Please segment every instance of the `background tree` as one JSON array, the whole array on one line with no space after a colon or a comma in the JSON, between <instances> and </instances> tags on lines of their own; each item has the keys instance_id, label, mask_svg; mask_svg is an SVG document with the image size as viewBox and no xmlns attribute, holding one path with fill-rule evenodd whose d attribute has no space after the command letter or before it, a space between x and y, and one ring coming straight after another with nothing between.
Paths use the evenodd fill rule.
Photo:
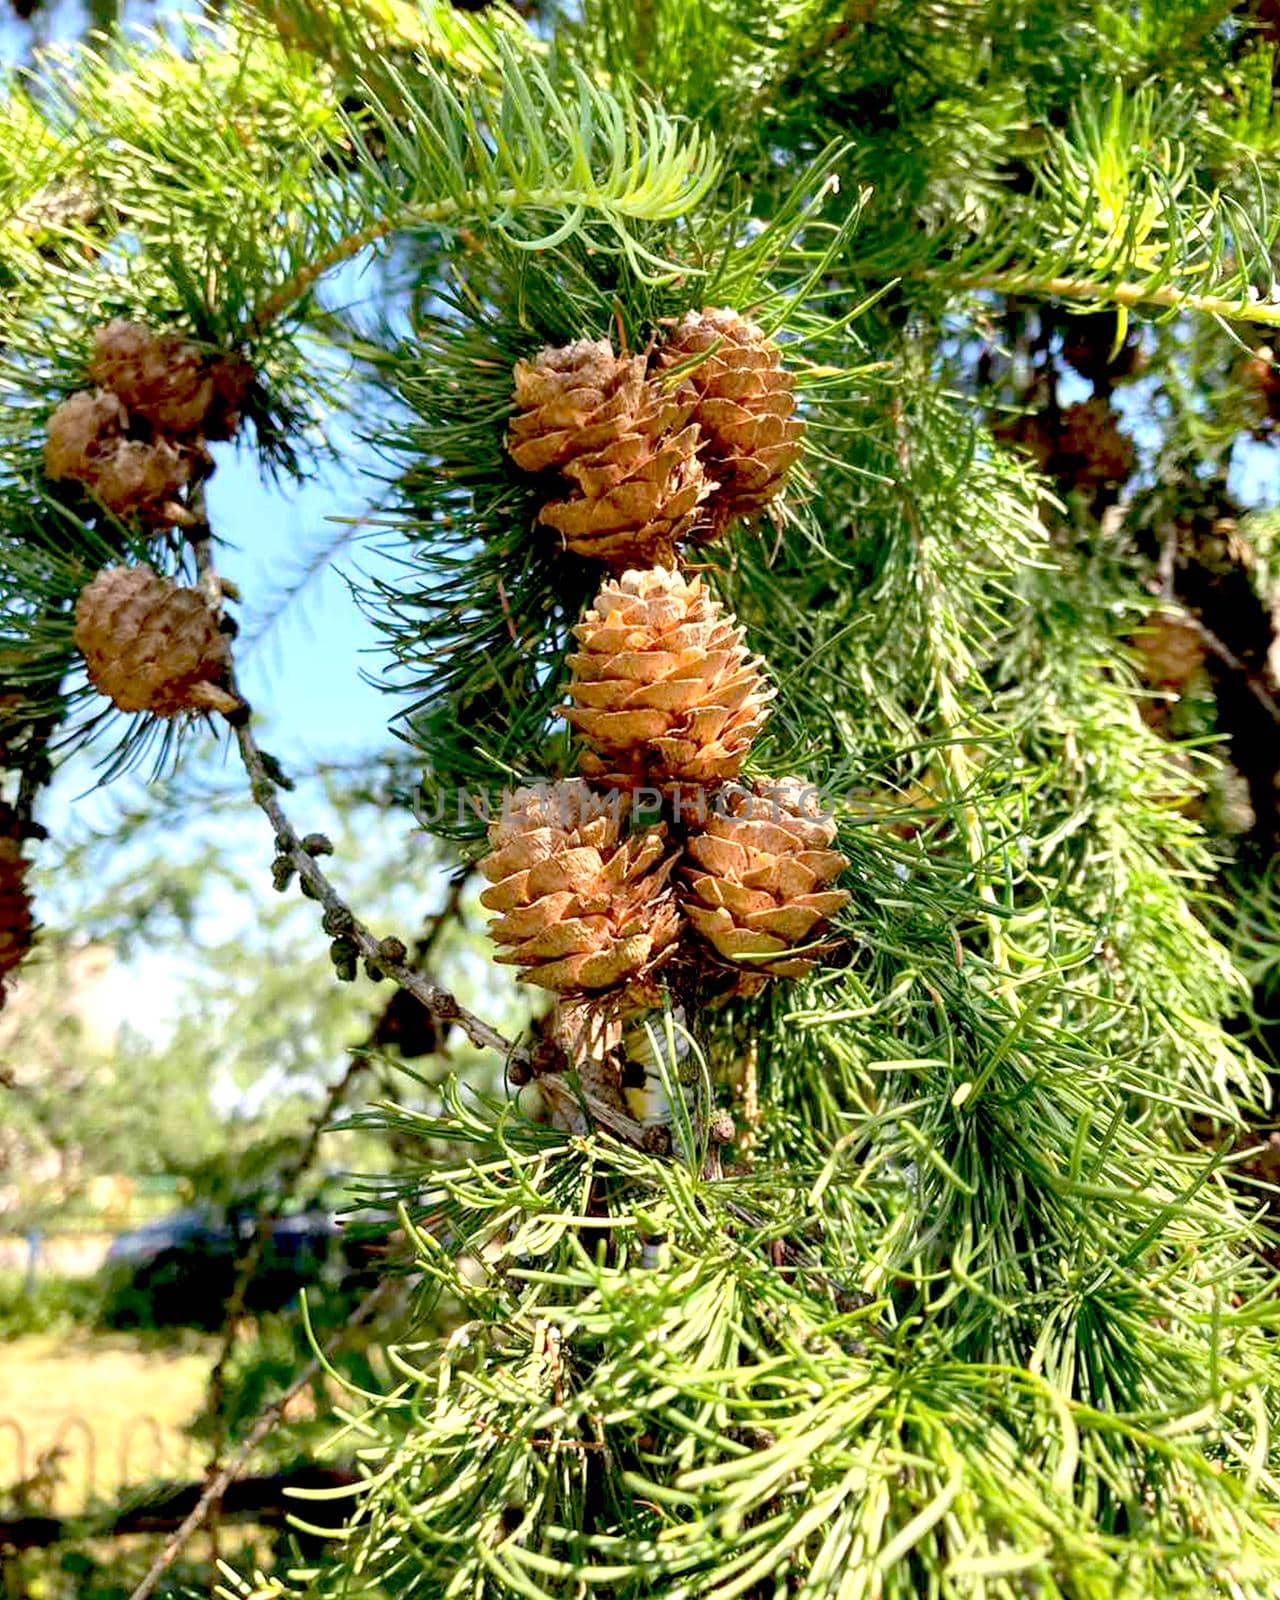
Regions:
<instances>
[{"instance_id":1,"label":"background tree","mask_svg":"<svg viewBox=\"0 0 1280 1600\"><path fill-rule=\"evenodd\" d=\"M424 1286L451 1310L393 1353L394 1385L358 1391L362 1482L339 1558L240 1590L550 1595L608 1584L622 1594L1269 1594L1276 1562L1274 1277L1258 1162L1230 1146L1266 1116L1270 1041L1247 982L1273 970L1274 712L1269 524L1242 515L1240 430L1270 433L1275 222L1273 17L1225 6L882 5L590 4L573 15L285 4L225 7L218 24L86 53L13 89L0 141L6 188L2 475L7 838L24 842L51 762L90 748L109 777L134 762L181 765L192 711L224 718L276 841L276 881L310 898L339 978L372 968L504 1065L514 1100L443 1085L437 1109L380 1107L355 1121L431 1151L356 1192L399 1210ZM237 687L233 636L205 483L232 436L274 472L306 471L341 413L387 462L373 535L396 559L359 597L381 621L401 732L423 769L418 814L500 890L498 937L535 979L600 992L601 917L613 984L646 982L647 1038L563 1006L526 1039L445 989L344 895L348 855L310 839ZM579 818L535 845L452 800L540 779L671 776L660 760L760 782L792 771L838 795L839 840L802 839L833 940L784 952L797 977L760 982L759 901L665 804L681 910L674 925L651 814L624 840ZM718 717L714 761L636 689L695 573L746 636L719 633L689 680ZM589 902L538 906L547 945L525 944L544 843L558 869L593 873ZM769 840L768 884L793 846L739 810L728 840ZM361 305L327 290L355 262L378 286ZM587 611L620 551L644 570ZM9 926L22 943L26 898L8 850ZM602 616L614 603L636 637L620 645Z\"/></svg>"}]
</instances>

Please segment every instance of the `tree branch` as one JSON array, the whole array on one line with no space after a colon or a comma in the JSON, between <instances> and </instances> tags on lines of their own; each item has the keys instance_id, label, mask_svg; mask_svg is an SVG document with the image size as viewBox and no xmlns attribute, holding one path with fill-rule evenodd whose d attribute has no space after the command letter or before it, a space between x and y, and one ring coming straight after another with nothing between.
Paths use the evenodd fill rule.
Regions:
<instances>
[{"instance_id":1,"label":"tree branch","mask_svg":"<svg viewBox=\"0 0 1280 1600\"><path fill-rule=\"evenodd\" d=\"M530 209L585 209L600 203L599 191L593 186L557 186L528 190L510 186L491 193L479 189L431 203L407 207L404 212L382 218L339 239L280 286L256 310L246 326L244 337L250 340L260 336L314 286L328 271L395 233L412 228L459 225L469 220L479 223L519 207Z\"/></svg>"},{"instance_id":2,"label":"tree branch","mask_svg":"<svg viewBox=\"0 0 1280 1600\"><path fill-rule=\"evenodd\" d=\"M385 1280L366 1296L344 1326L335 1332L323 1348L323 1354L314 1356L284 1392L261 1412L237 1453L208 1479L197 1502L167 1543L131 1595L129 1600L147 1600L188 1541L204 1522L211 1508L241 1471L252 1453L279 1421L291 1400L317 1376L325 1362L351 1330L367 1321L388 1289L391 1280Z\"/></svg>"},{"instance_id":3,"label":"tree branch","mask_svg":"<svg viewBox=\"0 0 1280 1600\"><path fill-rule=\"evenodd\" d=\"M280 804L276 781L246 719L234 730L242 761L250 780L252 798L272 823L280 853L286 856L314 898L358 948L359 953L421 1002L438 1020L455 1022L476 1047L495 1050L510 1062L521 1059L523 1054L509 1038L461 1005L455 996L407 965L407 956L396 960L388 955L389 941L377 939L353 913L303 844Z\"/></svg>"},{"instance_id":4,"label":"tree branch","mask_svg":"<svg viewBox=\"0 0 1280 1600\"><path fill-rule=\"evenodd\" d=\"M1004 272L980 273L951 280L949 286L959 290L986 290L998 293L1116 305L1131 308L1145 305L1208 314L1228 320L1280 327L1280 304L1255 302L1223 296L1197 294L1166 286L1128 282L1110 283L1078 277L1039 277L1030 272L1013 270ZM946 273L931 269L920 275L941 283L946 281Z\"/></svg>"},{"instance_id":5,"label":"tree branch","mask_svg":"<svg viewBox=\"0 0 1280 1600\"><path fill-rule=\"evenodd\" d=\"M357 946L359 954L421 1002L438 1021L456 1023L476 1047L495 1050L510 1063L527 1062L527 1055L502 1033L462 1006L453 994L430 981L408 964L408 952L399 940L379 940L352 911L302 841L277 797L281 778L273 760L260 749L252 729L249 703L237 692L232 669L229 680L241 707L231 718L241 759L249 778L251 797L273 825L278 852L286 857L311 896L322 907L330 922ZM223 589L212 562L211 533L204 510L202 489L198 488L191 498L196 520L188 535L194 549L201 585L214 611L221 612Z\"/></svg>"}]
</instances>

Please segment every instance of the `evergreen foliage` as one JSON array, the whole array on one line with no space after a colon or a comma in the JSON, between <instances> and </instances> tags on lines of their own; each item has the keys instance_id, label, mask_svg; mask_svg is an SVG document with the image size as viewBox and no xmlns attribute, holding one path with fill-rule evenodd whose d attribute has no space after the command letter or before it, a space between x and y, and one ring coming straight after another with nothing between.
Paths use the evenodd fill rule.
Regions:
<instances>
[{"instance_id":1,"label":"evergreen foliage","mask_svg":"<svg viewBox=\"0 0 1280 1600\"><path fill-rule=\"evenodd\" d=\"M527 25L501 9L239 0L216 21L74 51L11 86L0 134L7 214L0 242L0 687L21 693L0 740L25 795L62 753L88 745L109 775L154 736L88 701L70 646L73 597L97 568L126 556L196 577L181 539L129 530L40 471L44 423L84 378L93 328L122 314L249 358L257 373L241 443L270 471L306 471L359 371L360 425L386 462L374 536L399 566L360 597L381 621L395 725L423 768L422 815L467 847L482 831L449 797L572 769L574 751L559 722L570 630L601 576L534 525L535 489L504 452L513 362L545 345L605 336L641 352L669 319L706 304L749 310L781 342L809 427L804 464L779 516L698 551L698 564L768 662L779 700L751 772L797 771L835 794L852 904L838 917L839 955L800 987L650 1023L672 1113L672 1154L541 1124L511 1102L450 1085L433 1114L385 1103L355 1121L449 1153L367 1193L398 1204L423 1277L424 1326L387 1354L400 1380L388 1393L356 1391L343 1425L365 1473L337 1559L273 1578L226 1577L232 1594L750 1596L1270 1596L1280 1564L1280 1314L1263 1193L1235 1180L1221 1139L1267 1105L1266 1041L1236 1024L1277 959L1275 879L1252 880L1238 928L1216 877L1231 849L1196 814L1213 772L1200 728L1178 742L1152 723L1130 640L1150 610L1157 563L1139 531L1114 532L1083 491L1058 499L999 425L1000 318L1107 312L1115 350L1135 335L1151 364L1148 523L1193 498L1173 462L1221 463L1239 421L1223 402L1242 343L1279 324L1274 50L1250 14L1214 4L782 0L765 14L742 0L595 0ZM381 273L382 315L347 314L329 286L345 261ZM712 1107L733 1105L747 1149L711 1141Z\"/></svg>"}]
</instances>

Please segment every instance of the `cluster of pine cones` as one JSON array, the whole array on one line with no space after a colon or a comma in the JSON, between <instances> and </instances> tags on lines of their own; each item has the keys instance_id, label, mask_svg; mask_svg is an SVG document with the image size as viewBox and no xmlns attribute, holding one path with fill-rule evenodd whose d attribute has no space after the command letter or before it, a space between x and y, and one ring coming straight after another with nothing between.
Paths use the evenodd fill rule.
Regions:
<instances>
[{"instance_id":1,"label":"cluster of pine cones","mask_svg":"<svg viewBox=\"0 0 1280 1600\"><path fill-rule=\"evenodd\" d=\"M232 437L238 426L240 410L255 376L249 363L237 355L213 357L174 333L156 333L138 323L116 318L96 331L88 373L95 387L72 395L49 418L44 450L45 470L50 480L78 482L104 508L122 520L152 528L186 524L192 515L179 499L197 467L208 467L207 442Z\"/></svg>"},{"instance_id":2,"label":"cluster of pine cones","mask_svg":"<svg viewBox=\"0 0 1280 1600\"><path fill-rule=\"evenodd\" d=\"M848 892L829 887L848 863L833 846L836 824L819 811L816 796L797 779L725 787L709 800L678 841L664 821L632 828L632 801L624 790L602 795L579 777L509 793L502 816L490 824L490 852L480 864L488 885L480 899L496 915L489 926L502 962L520 966L522 979L574 1000L609 1000L622 1014L658 1004L657 975L681 950L718 980L710 986L724 996L753 994L771 977L799 978L813 969L828 920L849 901Z\"/></svg>"},{"instance_id":3,"label":"cluster of pine cones","mask_svg":"<svg viewBox=\"0 0 1280 1600\"><path fill-rule=\"evenodd\" d=\"M481 863L499 960L522 967L521 977L571 1000L605 1003L624 1014L656 1004L659 970L683 958L721 994L753 993L771 976L799 977L812 969L827 922L850 896L830 886L848 863L833 847L836 827L799 780L737 782L774 694L740 627L697 577L678 569L680 546L721 536L735 519L755 516L781 492L802 445L793 384L776 346L736 311L712 309L686 315L650 356L616 356L608 340L582 340L517 363L508 450L522 470L557 476L537 520L561 533L569 549L615 568L576 627L566 717L584 741L582 777L514 792L489 828L491 852ZM672 806L672 821L637 821Z\"/></svg>"},{"instance_id":4,"label":"cluster of pine cones","mask_svg":"<svg viewBox=\"0 0 1280 1600\"><path fill-rule=\"evenodd\" d=\"M73 394L49 418L44 447L45 471L51 480L79 482L106 511L149 530L193 524L193 512L177 498L197 473L209 470L208 443L233 437L255 375L252 366L239 355L212 355L173 332L159 332L118 317L96 331L87 373L96 387ZM115 567L99 572L78 597L73 639L83 656L91 683L120 710L170 717L186 711L233 711L241 704L229 688L230 654L216 614L199 590L183 587L145 566Z\"/></svg>"},{"instance_id":5,"label":"cluster of pine cones","mask_svg":"<svg viewBox=\"0 0 1280 1600\"><path fill-rule=\"evenodd\" d=\"M572 548L625 570L605 583L577 627L566 716L584 740L583 777L516 792L492 827L484 896L502 959L567 999L610 1000L623 1012L656 1003L655 974L682 950L726 992L752 992L771 976L799 977L812 968L826 924L849 896L830 886L848 863L833 847L836 827L798 780L736 784L773 693L739 626L697 577L680 572L675 554L683 540L719 536L735 518L754 516L778 495L801 446L792 383L775 345L737 313L714 309L680 321L654 358L615 356L608 341L582 341L517 364L509 449L519 465L571 487L544 505L539 520L559 530ZM170 716L189 710L234 710L227 639L204 596L139 565L101 571L78 597L74 635L94 685L120 709ZM181 432L200 449L214 418L230 418L208 364L130 324L112 324L100 333L94 375L105 387L66 403L49 426L50 470L67 459L69 418L124 407L150 420L152 459L182 459ZM674 823L636 820L670 802Z\"/></svg>"},{"instance_id":6,"label":"cluster of pine cones","mask_svg":"<svg viewBox=\"0 0 1280 1600\"><path fill-rule=\"evenodd\" d=\"M178 499L197 467L208 469L207 443L232 437L255 373L240 356L211 357L174 333L155 333L139 324L117 318L96 331L88 374L96 387L72 395L50 416L43 449L49 479L79 482L105 510L148 529L190 525L193 515ZM230 688L230 654L216 614L199 590L183 587L144 566L117 566L100 572L78 596L72 639L83 655L91 684L120 709L168 717L187 711L235 711L241 704ZM0 1005L4 978L17 967L31 946L33 927L21 822L12 808L0 802Z\"/></svg>"},{"instance_id":7,"label":"cluster of pine cones","mask_svg":"<svg viewBox=\"0 0 1280 1600\"><path fill-rule=\"evenodd\" d=\"M649 355L616 355L608 339L577 341L561 348L549 348L515 365L515 410L507 441L509 453L521 470L547 476L551 487L537 520L560 533L568 549L621 570L672 564L683 541L716 539L735 519L756 516L779 494L800 451L804 425L795 415L794 377L782 367L779 349L754 323L729 309L713 308L687 314Z\"/></svg>"}]
</instances>

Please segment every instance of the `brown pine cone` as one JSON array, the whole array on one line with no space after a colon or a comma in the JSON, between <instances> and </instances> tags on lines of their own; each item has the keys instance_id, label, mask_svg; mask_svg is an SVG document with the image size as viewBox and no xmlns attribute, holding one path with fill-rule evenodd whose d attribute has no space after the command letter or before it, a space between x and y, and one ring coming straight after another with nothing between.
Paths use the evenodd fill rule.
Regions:
<instances>
[{"instance_id":1,"label":"brown pine cone","mask_svg":"<svg viewBox=\"0 0 1280 1600\"><path fill-rule=\"evenodd\" d=\"M28 863L22 853L22 834L12 807L0 803L0 980L16 968L31 948L33 933L32 902L27 886ZM0 984L0 1008L3 1004L4 990Z\"/></svg>"},{"instance_id":2,"label":"brown pine cone","mask_svg":"<svg viewBox=\"0 0 1280 1600\"><path fill-rule=\"evenodd\" d=\"M167 436L178 436L199 433L214 399L214 382L205 353L173 332L157 333L138 323L118 317L96 331L88 372L93 382L117 395L127 409Z\"/></svg>"},{"instance_id":3,"label":"brown pine cone","mask_svg":"<svg viewBox=\"0 0 1280 1600\"><path fill-rule=\"evenodd\" d=\"M520 979L570 996L616 994L620 1001L649 1002L651 974L674 950L680 922L669 880L676 860L661 826L626 835L617 796L599 798L579 779L519 790L505 798L504 814L489 825L491 853L479 866L491 886L481 894L482 904L498 914L489 926L495 942L503 948L497 960L524 968Z\"/></svg>"},{"instance_id":4,"label":"brown pine cone","mask_svg":"<svg viewBox=\"0 0 1280 1600\"><path fill-rule=\"evenodd\" d=\"M1139 668L1144 679L1154 688L1181 691L1205 664L1207 652L1200 629L1189 615L1157 610L1149 616L1133 639L1139 658Z\"/></svg>"},{"instance_id":5,"label":"brown pine cone","mask_svg":"<svg viewBox=\"0 0 1280 1600\"><path fill-rule=\"evenodd\" d=\"M684 915L721 960L743 972L738 992L751 993L768 977L801 978L813 969L819 951L809 948L831 917L851 899L848 892L828 887L849 864L832 846L836 836L835 822L816 813L816 795L798 779L760 780L751 792L736 786L722 792L707 818L706 829L689 837L679 892Z\"/></svg>"},{"instance_id":6,"label":"brown pine cone","mask_svg":"<svg viewBox=\"0 0 1280 1600\"><path fill-rule=\"evenodd\" d=\"M1055 458L1050 467L1054 474L1078 487L1125 481L1133 471L1135 463L1134 441L1119 427L1119 418L1104 397L1095 396L1062 409Z\"/></svg>"},{"instance_id":7,"label":"brown pine cone","mask_svg":"<svg viewBox=\"0 0 1280 1600\"><path fill-rule=\"evenodd\" d=\"M242 409L254 384L256 372L252 364L243 356L233 354L215 358L209 369L213 384L213 397L203 425L203 435L208 441L228 440L234 437L240 425Z\"/></svg>"},{"instance_id":8,"label":"brown pine cone","mask_svg":"<svg viewBox=\"0 0 1280 1600\"><path fill-rule=\"evenodd\" d=\"M710 308L685 315L661 348L658 359L661 371L682 366L698 356L704 357L683 376L698 398L692 415L706 441L703 456L708 474L720 485L713 503L712 533L720 533L732 518L755 516L783 490L790 469L801 454L804 425L795 415L794 377L781 364L780 348L752 322L727 308Z\"/></svg>"},{"instance_id":9,"label":"brown pine cone","mask_svg":"<svg viewBox=\"0 0 1280 1600\"><path fill-rule=\"evenodd\" d=\"M182 587L144 566L104 569L82 592L77 603L73 640L84 655L91 683L122 711L148 711L163 717L194 710L233 711L240 703L223 684L230 664L228 643L203 595L196 589Z\"/></svg>"},{"instance_id":10,"label":"brown pine cone","mask_svg":"<svg viewBox=\"0 0 1280 1600\"><path fill-rule=\"evenodd\" d=\"M694 424L666 434L652 431L649 413L641 411L611 444L593 454L574 458L563 470L578 483L580 492L565 500L550 502L540 510L538 521L559 531L569 549L582 556L604 561L616 569L674 562L677 543L693 534L702 507L716 485L707 480L698 453L701 436ZM668 405L648 388L645 396L653 396L655 414Z\"/></svg>"},{"instance_id":11,"label":"brown pine cone","mask_svg":"<svg viewBox=\"0 0 1280 1600\"><path fill-rule=\"evenodd\" d=\"M128 422L127 411L116 395L99 389L74 394L56 408L48 422L44 447L45 470L49 478L56 481L73 480L88 484L96 480L105 461L124 437Z\"/></svg>"},{"instance_id":12,"label":"brown pine cone","mask_svg":"<svg viewBox=\"0 0 1280 1600\"><path fill-rule=\"evenodd\" d=\"M574 632L581 649L569 657L572 674L569 692L573 704L563 712L592 748L582 764L588 776L615 787L717 784L735 777L766 715L772 694L760 666L744 644L744 630L728 617L697 576L688 581L678 572L659 567L632 571L606 583Z\"/></svg>"},{"instance_id":13,"label":"brown pine cone","mask_svg":"<svg viewBox=\"0 0 1280 1600\"><path fill-rule=\"evenodd\" d=\"M558 467L577 485L569 497L544 504L537 520L557 530L575 553L619 567L672 560L676 542L690 532L713 485L707 481L697 454L701 440L697 428L686 425L693 395L686 385L672 393L646 381L644 357L616 357L607 339L548 349L515 367L515 411L507 446L515 462L529 472Z\"/></svg>"},{"instance_id":14,"label":"brown pine cone","mask_svg":"<svg viewBox=\"0 0 1280 1600\"><path fill-rule=\"evenodd\" d=\"M79 481L99 503L124 520L136 516L150 523L182 522L185 512L173 499L190 479L191 457L185 448L161 437L149 442L125 437L128 415L118 396L101 390L78 392L57 408L49 420L44 450L45 469L50 479Z\"/></svg>"},{"instance_id":15,"label":"brown pine cone","mask_svg":"<svg viewBox=\"0 0 1280 1600\"><path fill-rule=\"evenodd\" d=\"M191 459L183 450L165 438L148 442L130 439L119 441L112 452L105 457L96 478L87 485L91 493L107 508L123 519L136 515L149 522L185 522L191 520L189 513L174 498L190 479Z\"/></svg>"},{"instance_id":16,"label":"brown pine cone","mask_svg":"<svg viewBox=\"0 0 1280 1600\"><path fill-rule=\"evenodd\" d=\"M608 339L583 340L561 347L546 347L532 359L516 361L514 372L514 411L507 438L507 450L523 471L538 472L564 465L575 456L590 453L612 442L637 407L645 385L644 358L616 356Z\"/></svg>"}]
</instances>

